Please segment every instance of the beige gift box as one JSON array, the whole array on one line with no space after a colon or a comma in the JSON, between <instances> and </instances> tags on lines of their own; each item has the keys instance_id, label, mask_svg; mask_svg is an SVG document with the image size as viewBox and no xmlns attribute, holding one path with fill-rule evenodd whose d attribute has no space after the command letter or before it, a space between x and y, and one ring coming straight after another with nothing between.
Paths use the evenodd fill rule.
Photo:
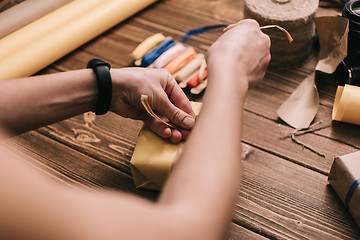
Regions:
<instances>
[{"instance_id":1,"label":"beige gift box","mask_svg":"<svg viewBox=\"0 0 360 240\"><path fill-rule=\"evenodd\" d=\"M360 227L360 163L360 151L357 152L338 157L334 161L328 177L329 182L345 205L347 206L351 214Z\"/></svg>"},{"instance_id":2,"label":"beige gift box","mask_svg":"<svg viewBox=\"0 0 360 240\"><path fill-rule=\"evenodd\" d=\"M148 128L144 128L140 131L137 144L130 162L134 181L137 188L144 188L154 190L160 190L165 182L168 175L179 153L183 143L175 144L172 143L168 140L160 137ZM191 102L195 115L199 114L201 107L201 103L197 102Z\"/></svg>"}]
</instances>

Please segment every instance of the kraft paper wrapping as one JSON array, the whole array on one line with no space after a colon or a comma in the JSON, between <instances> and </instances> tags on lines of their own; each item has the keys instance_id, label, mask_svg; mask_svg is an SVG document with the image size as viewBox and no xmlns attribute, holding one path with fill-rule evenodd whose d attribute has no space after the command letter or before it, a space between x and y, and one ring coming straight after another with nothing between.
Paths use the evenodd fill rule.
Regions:
<instances>
[{"instance_id":1,"label":"kraft paper wrapping","mask_svg":"<svg viewBox=\"0 0 360 240\"><path fill-rule=\"evenodd\" d=\"M334 189L339 197L348 208L351 214L360 227L360 185L359 187L360 179L360 151L357 152L338 157L334 161L331 169L329 175L328 180L331 185Z\"/></svg>"},{"instance_id":2,"label":"kraft paper wrapping","mask_svg":"<svg viewBox=\"0 0 360 240\"><path fill-rule=\"evenodd\" d=\"M345 122L360 125L360 87L348 85L343 86L338 86L333 107L332 120Z\"/></svg>"},{"instance_id":3,"label":"kraft paper wrapping","mask_svg":"<svg viewBox=\"0 0 360 240\"><path fill-rule=\"evenodd\" d=\"M131 164L131 169L136 187L154 190L160 190L165 182L174 162L175 162L183 143L175 144L172 143L166 139L160 137L149 129L144 127L140 132L137 144L130 162ZM196 115L199 115L202 104L198 102L192 102L192 107Z\"/></svg>"},{"instance_id":4,"label":"kraft paper wrapping","mask_svg":"<svg viewBox=\"0 0 360 240\"><path fill-rule=\"evenodd\" d=\"M299 129L308 128L317 112L319 103L319 97L316 86L314 80L315 76L315 72L314 72L304 80L296 89L285 102L281 105L277 111L278 116L284 121L294 128Z\"/></svg>"},{"instance_id":5,"label":"kraft paper wrapping","mask_svg":"<svg viewBox=\"0 0 360 240\"><path fill-rule=\"evenodd\" d=\"M52 29L48 32L37 39L35 39L24 46L10 53L4 57L0 57L0 79L6 79L29 76L33 74L100 34L127 18L158 0L75 0L70 3L44 17L48 20L48 24L57 27ZM35 34L44 30L34 23L33 28L26 30ZM77 16L71 20L59 25L62 22L69 16ZM0 47L4 44L1 42L12 35L0 40ZM17 47L10 42L9 48ZM88 10L82 12L83 7ZM23 35L22 38L29 37ZM63 12L60 15L58 11ZM17 32L12 33L17 35ZM37 21L44 21L40 19ZM72 6L70 9L69 4Z\"/></svg>"},{"instance_id":6,"label":"kraft paper wrapping","mask_svg":"<svg viewBox=\"0 0 360 240\"><path fill-rule=\"evenodd\" d=\"M305 79L289 97L279 108L277 111L278 116L285 122L296 129L303 129L308 128L316 115L319 103L319 98L317 88L315 82L315 71L321 71L329 74L334 72L336 68L345 57L347 50L347 39L348 23L347 19L340 17L317 17L315 21L320 44L319 60L315 68L314 72Z\"/></svg>"},{"instance_id":7,"label":"kraft paper wrapping","mask_svg":"<svg viewBox=\"0 0 360 240\"><path fill-rule=\"evenodd\" d=\"M341 17L319 17L315 19L320 46L319 60L316 66L316 70L319 71L330 74L334 72L341 61L345 58L347 54L348 24L348 19Z\"/></svg>"},{"instance_id":8,"label":"kraft paper wrapping","mask_svg":"<svg viewBox=\"0 0 360 240\"><path fill-rule=\"evenodd\" d=\"M38 19L69 2L73 0L27 0L1 13L0 14L0 30L0 39L13 32Z\"/></svg>"}]
</instances>

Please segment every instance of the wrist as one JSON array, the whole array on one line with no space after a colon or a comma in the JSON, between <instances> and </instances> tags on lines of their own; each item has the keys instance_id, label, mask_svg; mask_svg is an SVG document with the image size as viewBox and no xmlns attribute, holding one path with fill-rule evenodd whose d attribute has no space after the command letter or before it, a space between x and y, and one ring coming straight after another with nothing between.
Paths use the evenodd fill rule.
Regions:
<instances>
[{"instance_id":1,"label":"wrist","mask_svg":"<svg viewBox=\"0 0 360 240\"><path fill-rule=\"evenodd\" d=\"M98 92L96 106L94 112L98 115L102 115L106 113L107 113L110 108L111 103L112 99L112 81L110 73L110 68L111 68L110 64L107 63L99 59L93 59L88 62L87 67L93 69L94 72L96 76Z\"/></svg>"},{"instance_id":2,"label":"wrist","mask_svg":"<svg viewBox=\"0 0 360 240\"><path fill-rule=\"evenodd\" d=\"M216 64L208 64L208 70L209 86L213 85L216 92L223 91L227 94L233 93L239 96L246 96L249 89L249 81L248 76L245 69L241 65L237 65L237 64L233 62L231 63L219 62Z\"/></svg>"}]
</instances>

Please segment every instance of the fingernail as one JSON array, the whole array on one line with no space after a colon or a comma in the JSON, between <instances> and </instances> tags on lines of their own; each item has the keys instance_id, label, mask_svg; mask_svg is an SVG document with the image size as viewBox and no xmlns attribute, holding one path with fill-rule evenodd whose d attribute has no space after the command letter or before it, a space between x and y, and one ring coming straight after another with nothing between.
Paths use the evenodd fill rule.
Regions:
<instances>
[{"instance_id":1,"label":"fingernail","mask_svg":"<svg viewBox=\"0 0 360 240\"><path fill-rule=\"evenodd\" d=\"M195 122L195 119L191 117L185 117L185 120L184 118L183 123L185 126L190 128L194 126Z\"/></svg>"}]
</instances>

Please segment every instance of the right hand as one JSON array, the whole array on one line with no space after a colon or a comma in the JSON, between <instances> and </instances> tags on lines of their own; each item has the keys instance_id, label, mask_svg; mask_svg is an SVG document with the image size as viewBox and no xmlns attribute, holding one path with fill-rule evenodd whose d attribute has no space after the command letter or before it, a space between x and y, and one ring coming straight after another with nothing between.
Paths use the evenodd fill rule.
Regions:
<instances>
[{"instance_id":1,"label":"right hand","mask_svg":"<svg viewBox=\"0 0 360 240\"><path fill-rule=\"evenodd\" d=\"M195 123L195 115L191 107L189 100L176 82L172 75L167 70L163 69L133 68L123 68L119 69L111 69L111 74L113 82L113 96L110 110L124 117L128 117L134 119L142 120L156 133L162 137L169 138L172 142L176 143L184 139L186 139ZM170 128L163 123L150 116L145 110L141 103L141 95L147 95L149 98L149 103L152 109L164 120L172 123L178 126L176 129Z\"/></svg>"},{"instance_id":2,"label":"right hand","mask_svg":"<svg viewBox=\"0 0 360 240\"><path fill-rule=\"evenodd\" d=\"M248 88L252 87L255 83L263 79L267 67L271 58L270 53L270 38L260 30L259 25L255 20L246 19L231 25L224 29L223 33L213 45L209 48L207 56L207 61L209 69L214 68L218 71L222 71L226 74L231 74L234 76L242 76L246 73L247 81L243 79L241 86L247 86Z\"/></svg>"}]
</instances>

